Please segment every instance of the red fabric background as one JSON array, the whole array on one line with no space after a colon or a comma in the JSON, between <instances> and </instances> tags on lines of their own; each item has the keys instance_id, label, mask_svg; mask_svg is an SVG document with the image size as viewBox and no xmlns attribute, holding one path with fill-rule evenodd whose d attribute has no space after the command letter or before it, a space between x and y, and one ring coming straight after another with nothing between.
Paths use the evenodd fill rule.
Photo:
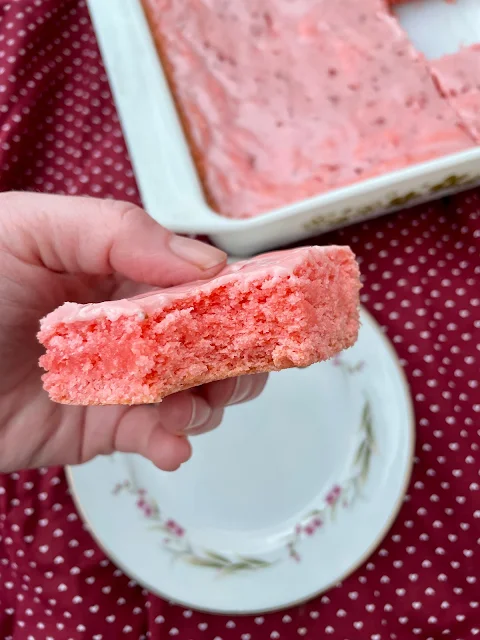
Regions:
<instances>
[{"instance_id":1,"label":"red fabric background","mask_svg":"<svg viewBox=\"0 0 480 640\"><path fill-rule=\"evenodd\" d=\"M417 415L418 437L414 475L402 512L390 533L369 562L337 588L317 600L284 613L242 618L215 617L172 606L144 591L103 556L77 516L61 469L41 470L0 477L0 637L21 640L84 638L165 638L178 636L181 640L260 640L301 637L344 640L424 638L463 640L480 634L480 501L479 497L480 439L480 191L473 191L441 202L359 225L321 240L350 243L362 262L365 284L362 301L386 329L400 355L412 387ZM84 0L0 0L0 190L22 189L127 199L138 202L139 198L115 109Z\"/></svg>"}]
</instances>

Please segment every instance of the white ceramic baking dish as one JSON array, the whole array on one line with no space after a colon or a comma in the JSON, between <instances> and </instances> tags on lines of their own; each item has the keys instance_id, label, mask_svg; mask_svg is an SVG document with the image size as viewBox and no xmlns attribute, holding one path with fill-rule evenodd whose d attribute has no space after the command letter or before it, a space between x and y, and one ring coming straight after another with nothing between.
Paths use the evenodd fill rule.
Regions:
<instances>
[{"instance_id":1,"label":"white ceramic baking dish","mask_svg":"<svg viewBox=\"0 0 480 640\"><path fill-rule=\"evenodd\" d=\"M233 220L218 215L207 205L145 17L140 0L87 0L127 142L144 206L151 216L166 227L181 233L208 234L217 245L234 255L246 256L302 239L361 220L373 217L466 188L480 182L480 147L374 178L289 205L251 219ZM459 46L480 41L480 0L458 0L454 6L441 0L424 0L402 6L398 11L414 42L430 58L457 50Z\"/></svg>"}]
</instances>

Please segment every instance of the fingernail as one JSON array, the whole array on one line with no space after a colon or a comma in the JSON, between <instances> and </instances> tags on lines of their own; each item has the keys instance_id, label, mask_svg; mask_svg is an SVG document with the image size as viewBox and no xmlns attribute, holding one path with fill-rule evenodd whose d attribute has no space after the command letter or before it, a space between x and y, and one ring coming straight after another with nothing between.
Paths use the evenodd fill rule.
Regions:
<instances>
[{"instance_id":1,"label":"fingernail","mask_svg":"<svg viewBox=\"0 0 480 640\"><path fill-rule=\"evenodd\" d=\"M220 265L226 261L227 256L224 252L212 246L196 240L176 235L172 235L170 242L170 248L173 253L182 259L193 264L203 270L207 270Z\"/></svg>"},{"instance_id":2,"label":"fingernail","mask_svg":"<svg viewBox=\"0 0 480 640\"><path fill-rule=\"evenodd\" d=\"M227 404L227 406L240 403L246 400L249 396L252 390L253 378L250 376L245 376L241 377L237 377L235 386L231 397Z\"/></svg>"},{"instance_id":3,"label":"fingernail","mask_svg":"<svg viewBox=\"0 0 480 640\"><path fill-rule=\"evenodd\" d=\"M211 415L212 411L211 407L204 399L200 397L192 396L192 400L193 404L191 418L189 424L185 427L184 431L189 431L197 428L203 426L207 422Z\"/></svg>"}]
</instances>

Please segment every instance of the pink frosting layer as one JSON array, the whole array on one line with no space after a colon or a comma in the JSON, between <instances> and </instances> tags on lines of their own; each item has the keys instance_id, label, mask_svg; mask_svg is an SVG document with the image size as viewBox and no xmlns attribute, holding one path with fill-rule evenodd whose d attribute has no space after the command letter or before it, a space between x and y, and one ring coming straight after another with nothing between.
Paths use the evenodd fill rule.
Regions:
<instances>
[{"instance_id":1,"label":"pink frosting layer","mask_svg":"<svg viewBox=\"0 0 480 640\"><path fill-rule=\"evenodd\" d=\"M460 127L458 115L438 92L424 58L415 50L383 0L249 0L245 3L238 0L144 0L170 70L172 83L202 165L205 186L220 213L233 217L248 217L353 182L474 146L472 138Z\"/></svg>"},{"instance_id":2,"label":"pink frosting layer","mask_svg":"<svg viewBox=\"0 0 480 640\"><path fill-rule=\"evenodd\" d=\"M347 247L328 246L328 247L313 246L290 250L273 252L227 266L221 274L207 281L199 281L165 289L150 292L128 299L83 305L67 302L41 320L41 331L47 330L60 323L67 323L89 321L102 317L115 321L121 316L136 315L142 317L146 314L161 310L198 291L208 293L218 287L237 281L241 281L247 284L253 280L288 276L308 259L320 262L330 256L338 257L344 254L346 258L351 258L353 252Z\"/></svg>"},{"instance_id":3,"label":"pink frosting layer","mask_svg":"<svg viewBox=\"0 0 480 640\"><path fill-rule=\"evenodd\" d=\"M454 109L455 109L474 138L480 143L480 44L461 49L458 53L445 56L431 62L430 66L442 92L449 100Z\"/></svg>"}]
</instances>

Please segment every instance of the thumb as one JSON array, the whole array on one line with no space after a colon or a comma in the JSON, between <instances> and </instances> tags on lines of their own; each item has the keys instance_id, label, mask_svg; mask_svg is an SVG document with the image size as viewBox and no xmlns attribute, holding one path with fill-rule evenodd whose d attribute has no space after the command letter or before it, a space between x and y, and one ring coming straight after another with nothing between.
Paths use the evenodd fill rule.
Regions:
<instances>
[{"instance_id":1,"label":"thumb","mask_svg":"<svg viewBox=\"0 0 480 640\"><path fill-rule=\"evenodd\" d=\"M156 286L169 286L198 279L205 279L214 275L222 269L226 261L226 253L204 243L175 235L154 221L140 208L127 202L78 197L16 192L0 194L0 246L24 262L45 267L50 270L62 273L80 273L96 275L107 275L118 273L134 281Z\"/></svg>"}]
</instances>

